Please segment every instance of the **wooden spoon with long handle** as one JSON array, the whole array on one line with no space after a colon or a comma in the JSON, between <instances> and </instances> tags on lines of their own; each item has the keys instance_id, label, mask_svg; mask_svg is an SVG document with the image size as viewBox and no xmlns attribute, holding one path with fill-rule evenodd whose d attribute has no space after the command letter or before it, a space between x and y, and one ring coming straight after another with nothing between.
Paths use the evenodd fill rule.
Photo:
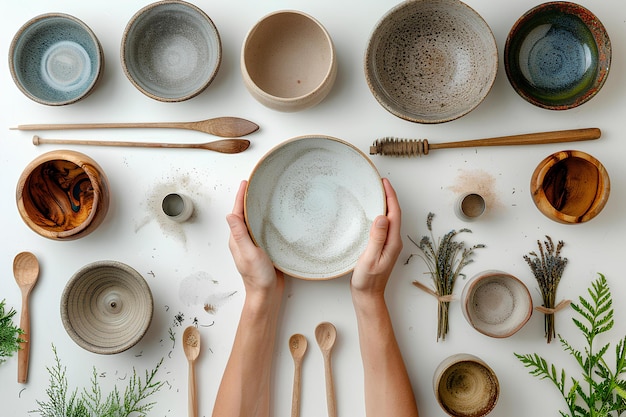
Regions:
<instances>
[{"instance_id":1,"label":"wooden spoon with long handle","mask_svg":"<svg viewBox=\"0 0 626 417\"><path fill-rule=\"evenodd\" d=\"M307 349L308 342L305 336L301 334L293 334L289 340L289 347L294 363L294 375L292 397L291 417L299 417L300 411L301 376L302 362Z\"/></svg>"},{"instance_id":2,"label":"wooden spoon with long handle","mask_svg":"<svg viewBox=\"0 0 626 417\"><path fill-rule=\"evenodd\" d=\"M19 125L11 130L60 130L83 129L127 128L170 128L192 130L210 134L222 137L241 137L253 133L259 129L258 125L248 120L235 117L220 117L205 120L190 122L155 122L133 123L94 123L72 124L29 124Z\"/></svg>"},{"instance_id":3,"label":"wooden spoon with long handle","mask_svg":"<svg viewBox=\"0 0 626 417\"><path fill-rule=\"evenodd\" d=\"M21 290L22 298L22 307L20 321L20 327L24 332L20 337L23 341L18 352L18 383L25 383L27 380L30 350L30 338L31 334L30 327L29 296L38 279L39 273L39 263L35 255L29 252L21 252L14 257L13 267L13 271L16 282Z\"/></svg>"},{"instance_id":4,"label":"wooden spoon with long handle","mask_svg":"<svg viewBox=\"0 0 626 417\"><path fill-rule=\"evenodd\" d=\"M189 377L188 397L189 417L197 417L198 413L197 392L195 374L195 361L199 355L201 343L200 338L200 334L197 328L193 326L188 326L183 333L183 349L189 364Z\"/></svg>"},{"instance_id":5,"label":"wooden spoon with long handle","mask_svg":"<svg viewBox=\"0 0 626 417\"><path fill-rule=\"evenodd\" d=\"M183 143L138 142L110 141L88 140L58 139L46 139L35 135L33 138L33 144L37 146L43 144L60 144L83 145L101 146L124 147L164 148L174 148L201 149L230 154L239 153L244 151L250 146L250 141L246 139L236 139L236 138L217 140L212 142L193 144Z\"/></svg>"},{"instance_id":6,"label":"wooden spoon with long handle","mask_svg":"<svg viewBox=\"0 0 626 417\"><path fill-rule=\"evenodd\" d=\"M329 417L335 417L337 416L335 395L331 361L331 352L336 340L337 331L334 325L328 322L322 322L315 328L315 337L324 358L324 362L326 385L326 390L328 413Z\"/></svg>"}]
</instances>

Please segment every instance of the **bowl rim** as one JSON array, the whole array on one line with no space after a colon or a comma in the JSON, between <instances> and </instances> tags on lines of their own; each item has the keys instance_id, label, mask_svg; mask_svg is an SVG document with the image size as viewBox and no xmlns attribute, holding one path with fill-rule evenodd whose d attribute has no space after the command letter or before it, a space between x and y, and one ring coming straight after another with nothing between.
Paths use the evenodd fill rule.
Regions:
<instances>
[{"instance_id":1,"label":"bowl rim","mask_svg":"<svg viewBox=\"0 0 626 417\"><path fill-rule=\"evenodd\" d=\"M547 217L560 223L569 224L577 224L589 221L597 216L603 209L608 201L610 193L610 178L606 169L600 161L591 155L585 152L577 150L564 150L553 153L544 158L536 167L531 177L530 186L533 201L538 209ZM584 160L592 165L596 168L604 186L605 192L601 194L601 198L596 198L593 203L590 209L580 216L569 215L558 210L550 203L543 205L539 202L548 200L542 185L546 175L554 166L569 158L578 158Z\"/></svg>"},{"instance_id":2,"label":"bowl rim","mask_svg":"<svg viewBox=\"0 0 626 417\"><path fill-rule=\"evenodd\" d=\"M372 94L378 103L390 113L400 118L411 122L423 124L437 124L452 121L460 118L468 114L477 108L485 100L495 83L497 76L499 64L498 53L498 46L492 29L485 19L473 8L461 0L409 0L396 5L387 11L377 22L371 32L366 47L363 67L367 84ZM376 35L386 22L390 19L397 13L404 9L416 7L429 2L440 4L444 4L457 6L471 13L480 21L484 24L490 34L493 46L492 62L491 63L492 75L486 84L483 96L478 99L474 105L463 111L458 114L446 117L430 118L422 117L413 113L399 110L381 98L381 94L376 92L376 86L381 87L378 83L371 74L374 71L371 69L374 51L373 48L378 41ZM380 88L383 92L384 88Z\"/></svg>"},{"instance_id":3,"label":"bowl rim","mask_svg":"<svg viewBox=\"0 0 626 417\"><path fill-rule=\"evenodd\" d=\"M242 45L240 56L240 62L241 72L247 88L252 93L261 97L263 103L272 102L280 103L276 106L285 107L307 100L312 101L307 107L311 107L322 101L334 83L337 73L337 65L336 49L330 33L320 21L311 15L305 12L293 9L284 9L271 12L262 17L249 29L244 38ZM293 14L306 18L317 26L323 33L329 47L330 55L330 61L326 72L321 81L315 88L308 92L299 96L291 97L283 97L274 95L267 92L255 83L249 73L246 61L248 49L247 47L253 36L262 24L271 18L283 14Z\"/></svg>"},{"instance_id":4,"label":"bowl rim","mask_svg":"<svg viewBox=\"0 0 626 417\"><path fill-rule=\"evenodd\" d=\"M194 4L183 0L160 0L149 4L139 9L130 19L124 29L122 35L120 51L120 62L124 73L133 86L146 96L155 100L162 102L179 102L188 100L197 96L207 89L216 77L221 65L223 54L223 50L221 36L214 22L206 12ZM198 88L184 95L173 97L164 97L142 87L137 81L128 66L125 58L129 40L129 34L131 30L141 19L146 12L171 5L180 5L187 8L195 13L206 22L214 35L217 46L215 65L208 77Z\"/></svg>"},{"instance_id":5,"label":"bowl rim","mask_svg":"<svg viewBox=\"0 0 626 417\"><path fill-rule=\"evenodd\" d=\"M533 7L520 16L508 32L505 43L503 57L505 72L512 87L518 95L528 102L538 107L550 110L568 110L579 106L587 102L597 95L604 85L609 74L612 60L612 50L610 38L607 30L598 17L586 7L574 2L557 0L543 3ZM593 85L580 97L571 103L553 104L528 93L513 75L513 62L517 61L510 58L510 49L515 33L537 14L547 11L556 10L560 7L564 7L563 13L577 17L582 21L592 34L598 50L598 67L596 76L593 81Z\"/></svg>"},{"instance_id":6,"label":"bowl rim","mask_svg":"<svg viewBox=\"0 0 626 417\"><path fill-rule=\"evenodd\" d=\"M82 20L70 14L58 12L51 12L38 15L30 19L20 27L14 36L9 47L9 67L12 78L15 84L22 93L30 99L40 104L52 106L60 106L72 104L90 95L95 89L96 85L101 78L104 71L105 60L103 48L94 31ZM76 24L83 29L92 41L97 52L96 69L97 67L96 75L88 86L84 90L81 94L69 99L60 101L51 101L43 99L31 93L20 81L17 70L15 67L15 51L21 37L30 28L34 25L49 19L65 19Z\"/></svg>"},{"instance_id":7,"label":"bowl rim","mask_svg":"<svg viewBox=\"0 0 626 417\"><path fill-rule=\"evenodd\" d=\"M104 171L98 163L90 157L78 151L66 150L53 150L36 157L25 167L18 180L16 190L16 202L20 216L29 228L41 236L55 240L71 240L85 236L93 231L104 221L110 205L109 181ZM85 222L74 228L58 232L40 226L31 220L26 211L24 204L24 189L35 169L45 163L56 160L63 160L68 161L76 165L86 173L94 190L94 199L92 208ZM93 167L94 171L88 167Z\"/></svg>"},{"instance_id":8,"label":"bowl rim","mask_svg":"<svg viewBox=\"0 0 626 417\"><path fill-rule=\"evenodd\" d=\"M101 260L92 262L82 267L71 276L64 288L61 298L60 306L62 322L67 333L76 344L89 351L100 354L113 354L120 353L129 349L137 344L144 336L147 332L151 324L154 313L154 297L149 285L143 276L134 268L120 261L108 260ZM67 299L70 295L74 285L79 281L84 278L85 274L103 267L111 269L116 269L123 273L125 278L132 278L141 287L150 305L150 310L149 315L145 320L145 326L124 344L109 348L102 347L94 344L80 337L74 329L71 316L69 316Z\"/></svg>"},{"instance_id":9,"label":"bowl rim","mask_svg":"<svg viewBox=\"0 0 626 417\"><path fill-rule=\"evenodd\" d=\"M375 165L369 157L362 151L348 141L331 136L311 134L294 137L284 141L274 146L268 151L262 157L255 165L249 176L244 195L244 218L248 232L252 240L257 246L262 247L255 237L250 225L249 219L248 196L249 189L253 179L259 169L269 157L284 146L309 139L319 139L328 140L348 147L362 157L371 167L373 171L377 175L378 179L377 185L383 197L383 212L387 213L387 207L386 196L381 176ZM294 278L311 281L320 281L336 279L350 273L354 269L354 265L346 271L320 277L318 277L302 274L294 274L294 272L272 261L275 268L284 273Z\"/></svg>"},{"instance_id":10,"label":"bowl rim","mask_svg":"<svg viewBox=\"0 0 626 417\"><path fill-rule=\"evenodd\" d=\"M478 272L465 285L462 291L462 310L469 325L482 334L495 338L506 338L512 336L524 327L531 317L533 312L533 301L529 290L525 283L515 276L507 272L495 269ZM494 281L498 277L503 278L497 281L503 281L502 279L514 286L520 289L527 303L526 314L511 328L506 333L491 331L478 325L472 312L473 297L477 289L481 287L486 282ZM523 303L518 303L518 308L523 306Z\"/></svg>"}]
</instances>

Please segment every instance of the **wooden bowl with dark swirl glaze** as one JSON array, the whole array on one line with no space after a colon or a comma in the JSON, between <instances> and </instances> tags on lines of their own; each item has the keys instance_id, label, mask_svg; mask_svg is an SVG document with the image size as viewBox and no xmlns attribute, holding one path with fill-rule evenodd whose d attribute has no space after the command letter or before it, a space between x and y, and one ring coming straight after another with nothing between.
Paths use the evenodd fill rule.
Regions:
<instances>
[{"instance_id":1,"label":"wooden bowl with dark swirl glaze","mask_svg":"<svg viewBox=\"0 0 626 417\"><path fill-rule=\"evenodd\" d=\"M93 159L81 153L68 150L56 150L41 155L31 162L24 170L18 181L16 195L18 210L26 225L41 236L55 240L71 240L83 237L94 231L102 222L106 216L110 200L108 180L102 169Z\"/></svg>"},{"instance_id":2,"label":"wooden bowl with dark swirl glaze","mask_svg":"<svg viewBox=\"0 0 626 417\"><path fill-rule=\"evenodd\" d=\"M596 158L582 151L570 150L564 150L553 154L545 158L536 168L531 179L531 191L533 200L538 209L549 218L560 223L571 224L583 223L597 216L604 207L609 198L610 190L610 182L608 174L605 168Z\"/></svg>"}]
</instances>

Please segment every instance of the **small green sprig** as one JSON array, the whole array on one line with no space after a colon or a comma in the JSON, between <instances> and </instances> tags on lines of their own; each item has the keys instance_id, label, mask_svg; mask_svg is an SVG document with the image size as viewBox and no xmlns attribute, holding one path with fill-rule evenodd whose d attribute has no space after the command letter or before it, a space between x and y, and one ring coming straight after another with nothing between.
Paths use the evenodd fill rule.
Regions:
<instances>
[{"instance_id":1,"label":"small green sprig","mask_svg":"<svg viewBox=\"0 0 626 417\"><path fill-rule=\"evenodd\" d=\"M105 398L98 382L96 369L93 368L90 389L85 388L81 391L75 390L70 392L65 368L61 363L55 347L53 346L55 365L47 368L49 375L49 386L46 390L48 401L37 401L38 409L30 412L37 413L43 417L123 417L136 416L145 417L155 404L155 402L147 402L148 398L160 390L164 383L156 380L156 375L164 359L161 359L153 370L145 372L144 380L138 376L134 367L132 375L122 395L116 386Z\"/></svg>"},{"instance_id":2,"label":"small green sprig","mask_svg":"<svg viewBox=\"0 0 626 417\"><path fill-rule=\"evenodd\" d=\"M473 261L472 256L476 249L485 248L485 244L477 244L467 248L464 242L454 240L462 233L471 233L470 229L464 228L458 230L452 230L445 234L442 238L435 240L432 229L433 213L428 213L426 224L429 234L422 237L419 243L408 237L421 251L420 257L424 260L428 268L435 287L435 294L438 299L438 319L437 342L440 338L444 341L449 329L449 310L450 298L453 292L455 283L463 268ZM418 281L413 281L414 285L423 288ZM411 255L405 264L409 262L413 255Z\"/></svg>"},{"instance_id":3,"label":"small green sprig","mask_svg":"<svg viewBox=\"0 0 626 417\"><path fill-rule=\"evenodd\" d=\"M568 261L568 259L561 257L561 251L564 245L564 241L559 241L557 245L555 246L550 236L546 236L546 242L544 240L545 250L538 239L537 243L539 250L539 254L533 251L524 257L537 281L543 302L543 307L546 309L544 315L544 327L547 343L551 342L552 338L556 336L554 311L556 306L556 297L557 289Z\"/></svg>"},{"instance_id":4,"label":"small green sprig","mask_svg":"<svg viewBox=\"0 0 626 417\"><path fill-rule=\"evenodd\" d=\"M8 357L10 357L20 349L20 344L25 341L19 337L24 334L23 330L16 326L13 322L13 318L17 311L11 308L6 312L5 305L5 300L0 301L0 364L4 363Z\"/></svg>"},{"instance_id":5,"label":"small green sprig","mask_svg":"<svg viewBox=\"0 0 626 417\"><path fill-rule=\"evenodd\" d=\"M581 371L581 378L567 378L565 370L558 371L556 367L537 354L515 354L534 377L551 380L563 397L568 407L568 412L560 411L561 417L597 417L618 416L626 411L626 382L619 377L626 372L626 336L618 342L615 349L615 367L612 371L604 357L610 347L609 343L596 348L595 343L598 336L611 330L614 324L614 313L611 293L604 275L600 275L587 291L591 299L579 298L579 304L572 303L571 307L581 317L571 319L584 337L586 344L584 350L577 349L560 335L558 337L564 351L574 358Z\"/></svg>"}]
</instances>

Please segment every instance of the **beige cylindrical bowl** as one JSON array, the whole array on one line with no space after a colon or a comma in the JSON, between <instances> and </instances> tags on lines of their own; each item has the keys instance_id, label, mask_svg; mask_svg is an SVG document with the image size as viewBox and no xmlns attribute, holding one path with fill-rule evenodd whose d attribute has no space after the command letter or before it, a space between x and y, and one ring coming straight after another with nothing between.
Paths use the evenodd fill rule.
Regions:
<instances>
[{"instance_id":1,"label":"beige cylindrical bowl","mask_svg":"<svg viewBox=\"0 0 626 417\"><path fill-rule=\"evenodd\" d=\"M468 323L478 331L488 336L499 338L509 337L521 329L531 317L533 309L532 297L525 284L512 275L501 271L489 270L477 274L466 283L462 292L462 311Z\"/></svg>"},{"instance_id":2,"label":"beige cylindrical bowl","mask_svg":"<svg viewBox=\"0 0 626 417\"><path fill-rule=\"evenodd\" d=\"M534 203L541 212L549 218L560 223L571 224L581 223L590 220L599 214L607 202L610 194L610 179L605 167L594 157L582 151L566 150L552 154L539 163L532 175L530 187Z\"/></svg>"},{"instance_id":3,"label":"beige cylindrical bowl","mask_svg":"<svg viewBox=\"0 0 626 417\"><path fill-rule=\"evenodd\" d=\"M443 360L436 369L433 378L433 387L435 396L442 409L449 415L453 417L483 417L490 413L496 405L498 400L500 391L499 382L495 373L484 361L474 355L462 353L453 355Z\"/></svg>"},{"instance_id":4,"label":"beige cylindrical bowl","mask_svg":"<svg viewBox=\"0 0 626 417\"><path fill-rule=\"evenodd\" d=\"M68 282L63 292L61 302L61 315L63 324L70 337L80 346L89 351L100 354L113 354L125 351L140 341L148 329L153 316L153 299L151 291L146 281L136 270L125 264L115 261L99 261L87 265L76 272Z\"/></svg>"},{"instance_id":5,"label":"beige cylindrical bowl","mask_svg":"<svg viewBox=\"0 0 626 417\"><path fill-rule=\"evenodd\" d=\"M336 77L337 67L334 45L328 32L316 19L300 11L285 10L272 13L259 20L248 33L243 44L241 56L241 69L245 86L253 97L262 104L275 110L286 112L293 112L314 106L321 102L331 90Z\"/></svg>"},{"instance_id":6,"label":"beige cylindrical bowl","mask_svg":"<svg viewBox=\"0 0 626 417\"><path fill-rule=\"evenodd\" d=\"M79 152L67 150L56 150L41 155L28 164L18 180L16 195L18 211L26 225L41 236L55 240L71 240L86 236L95 230L104 220L108 211L110 198L108 180L102 168L91 158Z\"/></svg>"}]
</instances>

